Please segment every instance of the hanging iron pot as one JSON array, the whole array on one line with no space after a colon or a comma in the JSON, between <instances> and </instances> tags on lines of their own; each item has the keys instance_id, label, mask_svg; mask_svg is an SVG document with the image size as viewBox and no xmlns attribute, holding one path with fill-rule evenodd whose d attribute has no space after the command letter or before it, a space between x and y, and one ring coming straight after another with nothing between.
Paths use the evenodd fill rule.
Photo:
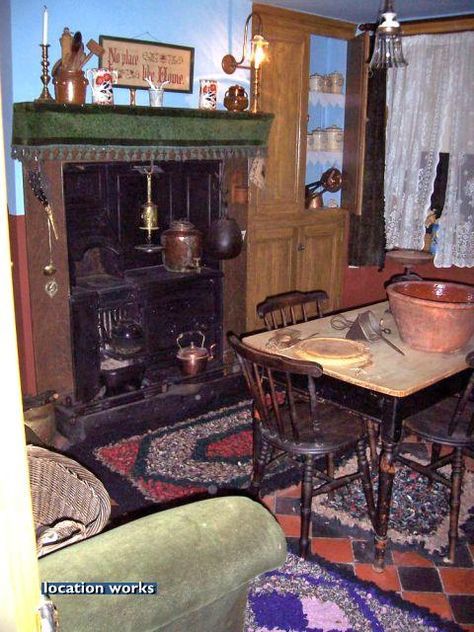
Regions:
<instances>
[{"instance_id":1,"label":"hanging iron pot","mask_svg":"<svg viewBox=\"0 0 474 632\"><path fill-rule=\"evenodd\" d=\"M236 220L225 215L225 216L217 219L212 222L209 227L206 242L206 250L208 254L217 259L231 259L236 257L241 253L243 241L241 230Z\"/></svg>"}]
</instances>

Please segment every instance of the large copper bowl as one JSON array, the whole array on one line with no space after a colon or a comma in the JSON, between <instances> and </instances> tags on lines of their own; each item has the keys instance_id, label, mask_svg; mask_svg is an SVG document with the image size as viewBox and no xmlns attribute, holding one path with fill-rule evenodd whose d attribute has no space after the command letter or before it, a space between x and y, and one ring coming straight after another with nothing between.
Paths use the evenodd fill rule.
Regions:
<instances>
[{"instance_id":1,"label":"large copper bowl","mask_svg":"<svg viewBox=\"0 0 474 632\"><path fill-rule=\"evenodd\" d=\"M441 352L448 353L456 351L466 345L474 334L474 287L457 283L434 281L414 281L394 283L386 287L391 310L398 327L402 340L415 349L431 352Z\"/></svg>"}]
</instances>

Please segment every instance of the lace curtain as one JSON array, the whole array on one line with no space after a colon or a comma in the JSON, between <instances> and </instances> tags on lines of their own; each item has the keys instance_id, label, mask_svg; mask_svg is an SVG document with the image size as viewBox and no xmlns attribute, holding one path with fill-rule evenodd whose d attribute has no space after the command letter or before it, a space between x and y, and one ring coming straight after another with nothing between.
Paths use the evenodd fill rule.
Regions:
<instances>
[{"instance_id":1,"label":"lace curtain","mask_svg":"<svg viewBox=\"0 0 474 632\"><path fill-rule=\"evenodd\" d=\"M404 38L403 45L408 67L388 71L387 96L388 117L386 137L385 212L387 248L423 249L426 219L429 214L439 152L449 152L449 168L445 202L442 214L438 221L437 246L434 261L435 267L474 266L474 75L472 64L474 57L474 32L452 34L411 36Z\"/></svg>"}]
</instances>

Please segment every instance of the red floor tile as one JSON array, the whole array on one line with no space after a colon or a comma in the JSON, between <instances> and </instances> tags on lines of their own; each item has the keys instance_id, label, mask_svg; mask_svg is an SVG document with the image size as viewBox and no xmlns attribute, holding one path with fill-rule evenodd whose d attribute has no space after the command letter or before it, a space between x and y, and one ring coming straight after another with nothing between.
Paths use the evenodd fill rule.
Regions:
<instances>
[{"instance_id":1,"label":"red floor tile","mask_svg":"<svg viewBox=\"0 0 474 632\"><path fill-rule=\"evenodd\" d=\"M373 569L370 557L362 558L361 562L357 562L353 550L353 540L348 537L311 537L311 551L332 563L352 565L356 576L363 580L372 582L382 589L398 592L403 599L423 607L448 620L455 620L455 606L450 603L456 604L458 615L461 607L460 600L471 600L474 593L474 567L439 567L428 557L414 551L404 552L391 550L391 558L383 573L376 573ZM265 496L263 502L274 514L278 498L282 508L282 499L287 498L290 502L301 495L301 483ZM300 518L299 513L275 514L287 537L300 538ZM433 574L439 584L439 592L432 592L432 588L424 583L425 591L421 591L423 586L418 586L416 581L407 582L405 576L421 577L427 573ZM461 625L465 632L474 632L474 625L465 624ZM470 545L469 549L474 561L474 545ZM401 577L409 590L402 590ZM366 544L371 551L372 547L371 542Z\"/></svg>"},{"instance_id":2,"label":"red floor tile","mask_svg":"<svg viewBox=\"0 0 474 632\"><path fill-rule=\"evenodd\" d=\"M445 593L450 594L467 594L471 595L474 594L474 569L470 568L469 569L455 568L445 568L441 567L439 570Z\"/></svg>"},{"instance_id":3,"label":"red floor tile","mask_svg":"<svg viewBox=\"0 0 474 632\"><path fill-rule=\"evenodd\" d=\"M425 593L404 591L401 595L403 599L411 602L417 605L428 608L431 611L446 619L451 620L453 617L449 602L447 598L444 594L434 593Z\"/></svg>"},{"instance_id":4,"label":"red floor tile","mask_svg":"<svg viewBox=\"0 0 474 632\"><path fill-rule=\"evenodd\" d=\"M276 517L286 536L291 537L300 537L300 516L285 515L281 514L276 514ZM311 535L311 526L310 528L310 537Z\"/></svg>"},{"instance_id":5,"label":"red floor tile","mask_svg":"<svg viewBox=\"0 0 474 632\"><path fill-rule=\"evenodd\" d=\"M382 573L378 573L374 571L371 564L355 564L354 568L357 577L364 580L373 582L381 589L400 592L401 588L396 567L392 565L387 565Z\"/></svg>"},{"instance_id":6,"label":"red floor tile","mask_svg":"<svg viewBox=\"0 0 474 632\"><path fill-rule=\"evenodd\" d=\"M275 509L275 505L276 499L274 494L270 494L268 495L263 497L261 500L270 511L274 513Z\"/></svg>"},{"instance_id":7,"label":"red floor tile","mask_svg":"<svg viewBox=\"0 0 474 632\"><path fill-rule=\"evenodd\" d=\"M311 551L315 554L319 555L329 561L336 563L353 563L354 561L351 540L348 538L313 538L311 544Z\"/></svg>"},{"instance_id":8,"label":"red floor tile","mask_svg":"<svg viewBox=\"0 0 474 632\"><path fill-rule=\"evenodd\" d=\"M420 554L413 552L406 552L392 551L393 563L397 566L409 566L428 567L435 566L433 562Z\"/></svg>"},{"instance_id":9,"label":"red floor tile","mask_svg":"<svg viewBox=\"0 0 474 632\"><path fill-rule=\"evenodd\" d=\"M279 496L291 498L300 498L301 496L301 482L300 484L291 486L283 490L279 490L274 493L278 496Z\"/></svg>"}]
</instances>

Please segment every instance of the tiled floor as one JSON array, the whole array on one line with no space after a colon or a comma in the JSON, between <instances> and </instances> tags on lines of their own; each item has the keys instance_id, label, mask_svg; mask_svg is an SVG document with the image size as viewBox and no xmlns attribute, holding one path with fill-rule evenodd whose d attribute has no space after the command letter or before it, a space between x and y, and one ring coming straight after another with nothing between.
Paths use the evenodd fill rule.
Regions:
<instances>
[{"instance_id":1,"label":"tiled floor","mask_svg":"<svg viewBox=\"0 0 474 632\"><path fill-rule=\"evenodd\" d=\"M468 631L474 632L474 547L460 543L455 566L436 565L432 560L418 553L402 551L392 544L386 558L386 570L380 574L372 570L373 544L372 540L360 540L345 536L342 527L340 532L335 531L321 532L320 525L318 533L312 524L311 552L336 564L360 578L373 582L383 589L395 591L404 599L428 608L444 618L455 621ZM290 547L296 549L300 530L299 503L300 489L298 485L266 496L263 501L275 515L286 534Z\"/></svg>"}]
</instances>

